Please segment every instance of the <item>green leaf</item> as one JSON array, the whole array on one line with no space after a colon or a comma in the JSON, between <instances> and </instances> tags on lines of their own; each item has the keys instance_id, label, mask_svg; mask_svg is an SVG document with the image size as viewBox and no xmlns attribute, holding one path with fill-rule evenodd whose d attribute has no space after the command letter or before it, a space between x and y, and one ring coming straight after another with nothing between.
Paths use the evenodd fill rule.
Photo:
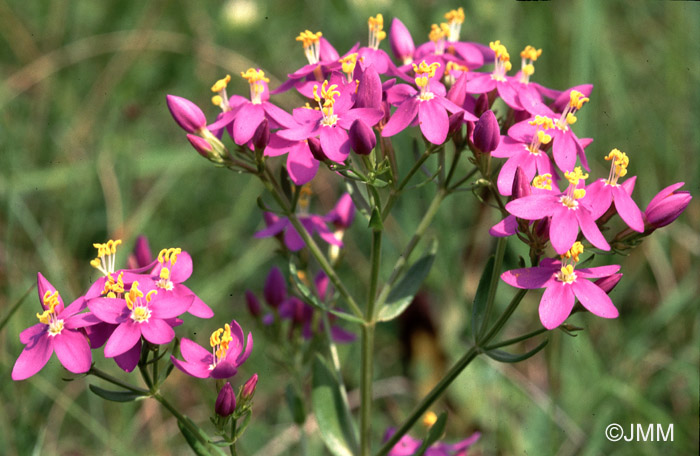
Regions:
<instances>
[{"instance_id":1,"label":"green leaf","mask_svg":"<svg viewBox=\"0 0 700 456\"><path fill-rule=\"evenodd\" d=\"M422 456L426 452L429 447L440 439L444 435L447 419L447 412L442 412L439 416L437 420L431 427L427 436L422 443L421 447L417 451L413 456Z\"/></svg>"},{"instance_id":2,"label":"green leaf","mask_svg":"<svg viewBox=\"0 0 700 456\"><path fill-rule=\"evenodd\" d=\"M313 376L312 405L321 433L321 437L329 451L336 456L350 456L358 454L357 439L350 414L348 405L341 393L336 376L321 357L317 354L313 366Z\"/></svg>"},{"instance_id":3,"label":"green leaf","mask_svg":"<svg viewBox=\"0 0 700 456\"><path fill-rule=\"evenodd\" d=\"M375 231L382 231L383 229L382 217L378 207L375 206L372 210L372 213L370 218L368 227Z\"/></svg>"},{"instance_id":4,"label":"green leaf","mask_svg":"<svg viewBox=\"0 0 700 456\"><path fill-rule=\"evenodd\" d=\"M90 383L89 389L95 394L106 400L116 402L129 402L144 398L145 395L126 390L122 391L117 391L107 390L94 385Z\"/></svg>"},{"instance_id":5,"label":"green leaf","mask_svg":"<svg viewBox=\"0 0 700 456\"><path fill-rule=\"evenodd\" d=\"M495 257L491 256L487 262L480 279L473 303L472 310L472 317L471 321L472 333L475 339L482 329L485 322L483 320L488 298L489 288L493 273Z\"/></svg>"},{"instance_id":6,"label":"green leaf","mask_svg":"<svg viewBox=\"0 0 700 456\"><path fill-rule=\"evenodd\" d=\"M428 253L415 262L408 270L399 282L393 286L387 298L385 303L379 311L377 321L389 321L398 317L409 305L425 279L428 275L435 259L438 243L434 239L429 246Z\"/></svg>"},{"instance_id":7,"label":"green leaf","mask_svg":"<svg viewBox=\"0 0 700 456\"><path fill-rule=\"evenodd\" d=\"M306 411L301 397L298 391L292 384L288 384L285 392L285 396L293 418L294 422L299 425L303 425L306 419Z\"/></svg>"},{"instance_id":8,"label":"green leaf","mask_svg":"<svg viewBox=\"0 0 700 456\"><path fill-rule=\"evenodd\" d=\"M306 284L299 278L297 269L294 263L290 262L289 265L290 273L295 284L298 290L306 300L310 304L322 310L330 313L344 320L362 325L365 323L362 319L353 315L334 309L329 308L319 301L319 300L312 292Z\"/></svg>"},{"instance_id":9,"label":"green leaf","mask_svg":"<svg viewBox=\"0 0 700 456\"><path fill-rule=\"evenodd\" d=\"M196 455L201 456L224 456L227 454L209 442L209 438L206 433L193 423L189 418L185 417L186 420L198 430L199 437L193 433L188 426L178 420L177 424L181 432Z\"/></svg>"},{"instance_id":10,"label":"green leaf","mask_svg":"<svg viewBox=\"0 0 700 456\"><path fill-rule=\"evenodd\" d=\"M533 356L544 348L548 344L549 338L545 339L545 340L532 350L520 355L516 355L497 349L484 351L491 358L497 361L504 363L516 363L527 359Z\"/></svg>"}]
</instances>

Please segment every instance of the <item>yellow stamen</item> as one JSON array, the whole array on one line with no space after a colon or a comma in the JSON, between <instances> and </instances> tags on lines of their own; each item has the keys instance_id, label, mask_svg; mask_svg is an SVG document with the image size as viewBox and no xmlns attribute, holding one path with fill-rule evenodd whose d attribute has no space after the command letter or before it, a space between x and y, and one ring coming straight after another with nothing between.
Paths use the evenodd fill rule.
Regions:
<instances>
[{"instance_id":1,"label":"yellow stamen","mask_svg":"<svg viewBox=\"0 0 700 456\"><path fill-rule=\"evenodd\" d=\"M560 271L557 275L557 279L562 282L569 283L573 283L576 279L576 274L574 273L574 269L573 265L569 264L561 267Z\"/></svg>"},{"instance_id":2,"label":"yellow stamen","mask_svg":"<svg viewBox=\"0 0 700 456\"><path fill-rule=\"evenodd\" d=\"M627 168L629 164L629 159L627 154L615 148L605 157L605 161L612 161L609 176L606 183L610 185L617 185L617 182L620 177L624 177L627 173Z\"/></svg>"},{"instance_id":3,"label":"yellow stamen","mask_svg":"<svg viewBox=\"0 0 700 456\"><path fill-rule=\"evenodd\" d=\"M423 418L423 425L428 428L432 427L434 425L438 418L436 414L431 411L427 411Z\"/></svg>"},{"instance_id":4,"label":"yellow stamen","mask_svg":"<svg viewBox=\"0 0 700 456\"><path fill-rule=\"evenodd\" d=\"M138 289L138 285L139 285L137 281L132 283L131 288L125 297L126 302L128 310L133 310L134 306L138 304L138 299L144 296L142 291Z\"/></svg>"},{"instance_id":5,"label":"yellow stamen","mask_svg":"<svg viewBox=\"0 0 700 456\"><path fill-rule=\"evenodd\" d=\"M561 255L562 260L567 259L571 259L575 263L579 263L579 255L583 254L584 249L583 244L577 240L572 246L565 254Z\"/></svg>"},{"instance_id":6,"label":"yellow stamen","mask_svg":"<svg viewBox=\"0 0 700 456\"><path fill-rule=\"evenodd\" d=\"M383 29L383 15L378 13L375 17L371 17L368 19L369 33L369 42L368 47L377 50L379 46L380 42L386 38L386 33Z\"/></svg>"},{"instance_id":7,"label":"yellow stamen","mask_svg":"<svg viewBox=\"0 0 700 456\"><path fill-rule=\"evenodd\" d=\"M336 125L337 120L337 116L334 115L333 108L337 97L341 95L337 85L335 84L329 86L328 81L324 81L321 87L321 94L319 95L318 90L319 86L314 84L313 92L314 100L319 104L324 116L322 120L322 124L328 126ZM323 103L320 102L323 98Z\"/></svg>"},{"instance_id":8,"label":"yellow stamen","mask_svg":"<svg viewBox=\"0 0 700 456\"><path fill-rule=\"evenodd\" d=\"M347 75L349 83L352 79L352 78L356 65L358 53L352 53L338 60L342 65L342 71Z\"/></svg>"},{"instance_id":9,"label":"yellow stamen","mask_svg":"<svg viewBox=\"0 0 700 456\"><path fill-rule=\"evenodd\" d=\"M583 96L581 92L574 90L572 90L570 94L570 99L569 106L576 109L576 110L580 110L584 103L588 102L589 98Z\"/></svg>"},{"instance_id":10,"label":"yellow stamen","mask_svg":"<svg viewBox=\"0 0 700 456\"><path fill-rule=\"evenodd\" d=\"M500 39L489 43L489 47L494 51L496 58L494 62L494 68L492 78L499 81L506 81L505 75L512 67L509 54L505 46L500 43Z\"/></svg>"},{"instance_id":11,"label":"yellow stamen","mask_svg":"<svg viewBox=\"0 0 700 456\"><path fill-rule=\"evenodd\" d=\"M445 14L444 16L448 23L449 27L449 35L447 39L450 42L454 42L458 40L462 25L465 19L464 9L461 7L456 10L452 10Z\"/></svg>"},{"instance_id":12,"label":"yellow stamen","mask_svg":"<svg viewBox=\"0 0 700 456\"><path fill-rule=\"evenodd\" d=\"M422 100L428 100L433 98L434 94L427 90L429 79L435 76L436 69L440 67L440 63L434 62L429 65L423 60L419 65L413 64L414 73L416 74L415 83L421 90L419 97Z\"/></svg>"},{"instance_id":13,"label":"yellow stamen","mask_svg":"<svg viewBox=\"0 0 700 456\"><path fill-rule=\"evenodd\" d=\"M565 172L565 177L569 182L573 186L579 185L578 184L581 179L586 179L590 176L586 173L582 172L580 167L575 167L574 171Z\"/></svg>"},{"instance_id":14,"label":"yellow stamen","mask_svg":"<svg viewBox=\"0 0 700 456\"><path fill-rule=\"evenodd\" d=\"M123 272L120 272L116 280L113 278L112 274L108 275L103 290L102 294L109 298L113 298L120 297L124 293Z\"/></svg>"},{"instance_id":15,"label":"yellow stamen","mask_svg":"<svg viewBox=\"0 0 700 456\"><path fill-rule=\"evenodd\" d=\"M212 333L210 337L210 345L212 349L214 357L213 363L209 366L212 369L226 356L230 343L234 339L231 335L231 329L229 324L225 324L224 328L219 328Z\"/></svg>"},{"instance_id":16,"label":"yellow stamen","mask_svg":"<svg viewBox=\"0 0 700 456\"><path fill-rule=\"evenodd\" d=\"M537 49L530 45L527 45L524 50L520 53L521 58L530 60L533 62L537 60L538 58L542 53L542 49Z\"/></svg>"},{"instance_id":17,"label":"yellow stamen","mask_svg":"<svg viewBox=\"0 0 700 456\"><path fill-rule=\"evenodd\" d=\"M214 83L212 87L211 86L211 91L215 93L219 92L227 88L227 86L231 79L231 76L227 74L224 78L220 79Z\"/></svg>"},{"instance_id":18,"label":"yellow stamen","mask_svg":"<svg viewBox=\"0 0 700 456\"><path fill-rule=\"evenodd\" d=\"M98 251L97 258L90 261L90 265L97 269L106 276L108 276L115 271L116 249L123 242L120 240L110 240L105 243L94 243L93 245Z\"/></svg>"},{"instance_id":19,"label":"yellow stamen","mask_svg":"<svg viewBox=\"0 0 700 456\"><path fill-rule=\"evenodd\" d=\"M212 92L218 93L212 97L212 104L221 108L225 112L230 110L228 102L228 98L226 90L227 86L231 79L231 76L227 74L225 77L215 82L211 88Z\"/></svg>"},{"instance_id":20,"label":"yellow stamen","mask_svg":"<svg viewBox=\"0 0 700 456\"><path fill-rule=\"evenodd\" d=\"M534 120L527 122L531 125L539 127L535 135L532 136L531 143L527 146L527 150L532 154L537 156L540 152L539 148L543 144L547 144L551 142L552 136L543 131L554 127L554 123L551 118L537 115Z\"/></svg>"},{"instance_id":21,"label":"yellow stamen","mask_svg":"<svg viewBox=\"0 0 700 456\"><path fill-rule=\"evenodd\" d=\"M265 86L264 83L268 83L271 81L265 75L264 71L258 69L250 68L245 72L241 72L241 77L249 81L251 102L254 104L261 104L261 96L264 91Z\"/></svg>"},{"instance_id":22,"label":"yellow stamen","mask_svg":"<svg viewBox=\"0 0 700 456\"><path fill-rule=\"evenodd\" d=\"M537 188L541 189L550 190L552 189L552 175L548 173L539 175L534 178L532 185Z\"/></svg>"}]
</instances>

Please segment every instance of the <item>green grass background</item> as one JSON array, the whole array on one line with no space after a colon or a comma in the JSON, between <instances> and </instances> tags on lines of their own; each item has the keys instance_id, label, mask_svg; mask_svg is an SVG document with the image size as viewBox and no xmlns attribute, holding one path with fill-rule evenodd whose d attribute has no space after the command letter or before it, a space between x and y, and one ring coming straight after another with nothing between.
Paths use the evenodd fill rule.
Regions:
<instances>
[{"instance_id":1,"label":"green grass background","mask_svg":"<svg viewBox=\"0 0 700 456\"><path fill-rule=\"evenodd\" d=\"M479 358L455 383L435 411L450 409L448 441L481 431L475 454L611 454L616 455L697 454L700 344L698 312L699 235L700 73L700 6L694 2L647 1L469 2L329 1L124 1L54 0L50 2L0 0L0 319L33 283L39 270L69 299L79 296L95 276L88 263L95 253L91 243L119 237L125 240L122 261L138 233L147 235L154 249L178 245L193 254L196 269L188 285L216 310L219 321L187 319L179 334L204 341L209 333L232 316L247 330L255 327L245 310L243 291L260 290L267 268L276 263L274 241L249 240L262 223L255 201L263 188L251 178L217 169L194 153L166 109L165 95L171 92L199 103L212 119L209 85L227 72L234 76L230 92L248 93L238 73L253 65L263 68L276 82L305 62L296 36L302 29L321 30L341 53L358 40L365 45L367 16L382 12L388 29L392 17L400 17L419 42L448 9L463 5L467 16L461 38L484 43L500 38L515 58L527 43L543 49L533 80L558 89L589 82L596 86L575 127L580 137L596 138L588 153L595 177L607 173L602 156L615 146L631 157L630 175L638 175L635 197L642 209L659 189L681 180L696 198L681 219L646 241L621 262L625 276L612 295L622 315L612 322L579 313L569 320L585 329L574 339L555 331L545 352L519 365L502 365ZM182 454L188 452L173 419L151 402L124 405L107 403L87 392L84 378L67 383L55 358L38 376L16 384L9 376L19 350L18 331L35 322L36 302L34 291L0 335L0 454ZM497 215L481 209L469 194L460 194L445 203L430 232L441 241L439 258L427 282L426 299L439 333L429 344L443 353L447 366L465 350L469 305L491 243L484 231ZM253 422L241 445L241 454L272 454L270 442L284 455L301 451L289 412L283 406L285 377L265 354L274 348L257 336L254 354L236 379L239 384L255 371L261 375ZM384 325L378 333L378 378L384 381L386 395L376 401L376 439L409 412L434 364L434 358L405 360L396 341L398 326ZM213 387L175 372L165 388L194 420L205 425L214 399ZM385 246L385 257L392 261L428 204L431 188L409 191L388 226L395 240ZM674 424L674 443L608 443L602 431L610 423ZM349 246L344 274L367 269L368 236L360 218L347 237ZM537 328L538 293L532 293L520 308L506 334L515 335ZM315 183L317 211L327 211L340 188L327 174ZM359 356L357 347L343 347L340 354L352 367ZM288 93L276 99L286 109L299 105L300 98ZM358 375L350 366L345 373L351 390L358 387ZM309 455L323 453L316 434L308 442ZM400 151L404 167L413 158L405 146ZM362 297L362 278L352 288ZM111 361L97 364L112 370ZM501 303L512 290L503 289Z\"/></svg>"}]
</instances>

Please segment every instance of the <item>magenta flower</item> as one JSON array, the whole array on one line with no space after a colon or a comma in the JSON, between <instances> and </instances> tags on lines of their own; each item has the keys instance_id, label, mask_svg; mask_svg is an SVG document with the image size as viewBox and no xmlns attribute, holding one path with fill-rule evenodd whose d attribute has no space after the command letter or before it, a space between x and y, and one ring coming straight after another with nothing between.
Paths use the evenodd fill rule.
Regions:
<instances>
[{"instance_id":1,"label":"magenta flower","mask_svg":"<svg viewBox=\"0 0 700 456\"><path fill-rule=\"evenodd\" d=\"M481 115L481 116L474 126L473 137L473 143L481 152L489 154L495 150L496 150L500 142L500 127L497 119L493 111L488 110Z\"/></svg>"},{"instance_id":2,"label":"magenta flower","mask_svg":"<svg viewBox=\"0 0 700 456\"><path fill-rule=\"evenodd\" d=\"M176 367L186 374L199 378L207 378L222 379L234 376L237 372L238 367L244 363L251 353L253 346L252 334L248 333L247 342L239 324L234 319L229 326L228 322L224 327L213 332L210 338L211 351L186 338L181 339L180 348L184 361L179 360L171 355L171 360Z\"/></svg>"},{"instance_id":3,"label":"magenta flower","mask_svg":"<svg viewBox=\"0 0 700 456\"><path fill-rule=\"evenodd\" d=\"M531 186L530 180L526 175L522 168L517 167L513 181L511 198L516 199L526 197L532 194L539 194L543 195L555 193L552 187L552 174L545 174L535 177ZM513 215L508 215L489 230L489 234L495 237L505 237L513 235L518 231L519 225L518 219ZM541 226L542 224L547 225L547 218L537 223ZM548 239L546 234L549 230L545 230L545 235L543 240L545 243ZM537 233L541 230L536 230Z\"/></svg>"},{"instance_id":4,"label":"magenta flower","mask_svg":"<svg viewBox=\"0 0 700 456\"><path fill-rule=\"evenodd\" d=\"M617 149L613 149L604 159L612 161L610 173L608 179L600 179L588 186L585 200L591 209L592 217L596 219L603 215L614 202L616 211L629 227L638 232L644 232L644 223L640 209L632 199L630 195L634 186L635 178L629 179L625 182L632 188L627 189L624 184L618 184L618 179L626 175L629 162L627 155Z\"/></svg>"},{"instance_id":5,"label":"magenta flower","mask_svg":"<svg viewBox=\"0 0 700 456\"><path fill-rule=\"evenodd\" d=\"M492 73L472 73L465 89L470 93L489 93L495 89L506 104L512 108L518 110L522 110L523 108L518 98L518 95L515 89L508 80L506 74L512 67L509 54L506 48L498 40L489 44L495 54L494 67Z\"/></svg>"},{"instance_id":6,"label":"magenta flower","mask_svg":"<svg viewBox=\"0 0 700 456\"><path fill-rule=\"evenodd\" d=\"M424 453L425 456L467 456L467 449L479 439L481 434L477 432L467 438L459 442L452 444L438 442L430 446ZM400 439L392 449L388 452L388 456L411 456L415 454L422 445L422 440L414 438L407 434ZM384 439L385 441L391 438L395 432L394 428L389 428L385 434Z\"/></svg>"},{"instance_id":7,"label":"magenta flower","mask_svg":"<svg viewBox=\"0 0 700 456\"><path fill-rule=\"evenodd\" d=\"M266 221L268 227L255 233L254 237L259 238L271 237L284 232L284 244L292 251L298 251L304 247L305 243L288 218L275 215L271 213L266 213ZM327 226L322 216L313 214L297 215L300 221L310 235L317 233L323 240L332 245L342 247L343 243L334 236Z\"/></svg>"},{"instance_id":8,"label":"magenta flower","mask_svg":"<svg viewBox=\"0 0 700 456\"><path fill-rule=\"evenodd\" d=\"M349 193L344 193L339 199L334 207L324 218L327 222L331 223L339 230L344 230L350 227L354 219L355 213L355 206Z\"/></svg>"},{"instance_id":9,"label":"magenta flower","mask_svg":"<svg viewBox=\"0 0 700 456\"><path fill-rule=\"evenodd\" d=\"M504 136L498 147L490 155L500 158L508 158L498 174L497 185L500 194L510 197L516 169L521 168L524 172L528 182L532 180L537 174L541 175L548 174L554 176L556 175L547 153L542 150L542 146L551 143L552 137L549 133L553 127L552 120L546 117L536 116L536 118L528 122L523 122L523 128L518 128L514 133L517 137L511 137L510 134L513 129L509 130L509 136Z\"/></svg>"},{"instance_id":10,"label":"magenta flower","mask_svg":"<svg viewBox=\"0 0 700 456\"><path fill-rule=\"evenodd\" d=\"M390 47L395 58L402 62L402 64L410 64L413 60L413 54L415 50L414 42L410 33L406 27L398 18L394 18L390 27L389 40Z\"/></svg>"},{"instance_id":11,"label":"magenta flower","mask_svg":"<svg viewBox=\"0 0 700 456\"><path fill-rule=\"evenodd\" d=\"M652 199L645 210L644 215L647 225L654 229L663 227L671 223L678 218L688 205L692 197L689 191L676 191L685 184L683 182L679 182L663 189L656 195Z\"/></svg>"},{"instance_id":12,"label":"magenta flower","mask_svg":"<svg viewBox=\"0 0 700 456\"><path fill-rule=\"evenodd\" d=\"M84 373L90 369L92 361L90 348L85 335L78 329L96 324L100 321L93 315L89 313L80 313L86 306L83 296L65 308L62 298L55 289L39 272L37 278L38 292L41 304L44 311L36 316L40 322L20 332L20 341L26 346L15 362L11 376L14 381L27 379L41 370L47 363L54 351L62 365L72 373Z\"/></svg>"},{"instance_id":13,"label":"magenta flower","mask_svg":"<svg viewBox=\"0 0 700 456\"><path fill-rule=\"evenodd\" d=\"M420 92L408 85L403 84L392 87L387 94L387 99L391 104L398 105L397 109L382 130L382 136L387 137L393 136L403 130L417 119L422 133L429 142L439 145L445 142L449 128L448 111L452 113L464 112L464 120L476 121L478 118L467 112L447 99L444 86L438 82L431 80L440 64L436 62L429 65L423 60L420 65L413 65L416 76L415 83L420 88Z\"/></svg>"},{"instance_id":14,"label":"magenta flower","mask_svg":"<svg viewBox=\"0 0 700 456\"><path fill-rule=\"evenodd\" d=\"M232 387L230 383L226 382L219 392L217 396L215 403L215 413L222 417L227 417L231 415L235 411L236 405L236 398Z\"/></svg>"},{"instance_id":15,"label":"magenta flower","mask_svg":"<svg viewBox=\"0 0 700 456\"><path fill-rule=\"evenodd\" d=\"M135 349L135 345L140 347L141 337L154 344L166 344L172 341L175 335L171 325L167 320L173 319L186 312L192 303L193 297L186 299L169 299L165 296L159 295L157 290L151 290L144 296L143 292L138 288L138 282L133 282L124 299L114 298L95 298L88 301L89 308L99 319L106 323L117 325L106 343L104 351L106 357L114 357Z\"/></svg>"},{"instance_id":16,"label":"magenta flower","mask_svg":"<svg viewBox=\"0 0 700 456\"><path fill-rule=\"evenodd\" d=\"M171 114L180 127L188 133L199 133L202 129L206 128L206 118L204 114L198 106L192 102L182 97L171 95L166 95L166 101Z\"/></svg>"},{"instance_id":17,"label":"magenta flower","mask_svg":"<svg viewBox=\"0 0 700 456\"><path fill-rule=\"evenodd\" d=\"M318 84L314 88L314 98L320 109L298 108L293 111L293 116L296 126L278 132L279 137L291 141L300 141L307 140L312 137L319 137L322 150L327 158L338 163L345 162L351 149L347 131L355 120L360 118L369 126L375 125L383 116L383 111L375 108L352 108L354 92L353 85L347 85L340 87L336 84L329 85L328 81L324 81L320 88L320 94Z\"/></svg>"},{"instance_id":18,"label":"magenta flower","mask_svg":"<svg viewBox=\"0 0 700 456\"><path fill-rule=\"evenodd\" d=\"M578 187L583 179L587 178L588 174L583 174L580 168L576 167L574 171L564 173L570 185L565 192L558 194L532 195L512 201L506 204L506 210L518 218L529 220L538 220L549 216L552 217L549 230L549 235L552 245L557 253L561 254L567 252L575 242L580 228L586 238L596 247L602 250L607 250L611 248L595 223L589 207L579 201L585 196L585 189Z\"/></svg>"},{"instance_id":19,"label":"magenta flower","mask_svg":"<svg viewBox=\"0 0 700 456\"><path fill-rule=\"evenodd\" d=\"M605 291L598 285L585 279L601 278L610 276L618 272L620 267L615 265L578 269L574 270L574 266L579 260L579 256L583 251L582 243L576 242L568 252L561 256L562 261L549 259L545 259L536 267L526 268L507 271L501 275L502 280L512 286L523 289L532 289L545 288L539 308L539 316L544 327L550 330L556 328L568 318L574 306L576 298L588 310L595 315L605 318L614 318L618 317L618 311Z\"/></svg>"}]
</instances>

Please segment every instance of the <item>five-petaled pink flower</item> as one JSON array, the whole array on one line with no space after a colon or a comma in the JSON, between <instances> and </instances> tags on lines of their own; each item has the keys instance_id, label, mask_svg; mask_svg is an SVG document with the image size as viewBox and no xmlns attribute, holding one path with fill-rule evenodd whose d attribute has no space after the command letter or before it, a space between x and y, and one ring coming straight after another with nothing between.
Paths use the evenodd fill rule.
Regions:
<instances>
[{"instance_id":1,"label":"five-petaled pink flower","mask_svg":"<svg viewBox=\"0 0 700 456\"><path fill-rule=\"evenodd\" d=\"M20 332L20 341L26 346L16 361L11 375L13 380L24 380L34 375L44 367L54 352L63 366L72 373L84 373L90 369L92 361L91 351L86 337L79 329L100 322L95 316L89 313L80 313L86 306L83 296L65 308L62 299L56 289L44 278L42 274L38 273L37 281L39 298L44 311L36 316L40 322Z\"/></svg>"},{"instance_id":2,"label":"five-petaled pink flower","mask_svg":"<svg viewBox=\"0 0 700 456\"><path fill-rule=\"evenodd\" d=\"M234 320L230 324L225 324L224 328L220 328L212 333L210 340L211 351L186 338L181 339L180 348L184 361L179 360L171 355L171 360L175 366L186 374L199 378L209 378L220 379L232 377L236 374L238 368L249 356L253 347L253 334L249 333L246 341L240 325Z\"/></svg>"},{"instance_id":3,"label":"five-petaled pink flower","mask_svg":"<svg viewBox=\"0 0 700 456\"><path fill-rule=\"evenodd\" d=\"M575 264L579 261L579 255L584 251L581 242L576 242L568 252L561 256L562 260L545 259L536 267L518 269L504 272L501 276L502 280L512 286L523 289L532 289L545 288L539 307L539 316L544 327L551 330L559 326L570 314L574 306L576 298L588 310L595 315L605 318L614 318L618 317L618 312L607 293L597 284L585 279L601 278L611 276L619 271L620 267L616 265L603 266L591 268L574 269Z\"/></svg>"}]
</instances>

